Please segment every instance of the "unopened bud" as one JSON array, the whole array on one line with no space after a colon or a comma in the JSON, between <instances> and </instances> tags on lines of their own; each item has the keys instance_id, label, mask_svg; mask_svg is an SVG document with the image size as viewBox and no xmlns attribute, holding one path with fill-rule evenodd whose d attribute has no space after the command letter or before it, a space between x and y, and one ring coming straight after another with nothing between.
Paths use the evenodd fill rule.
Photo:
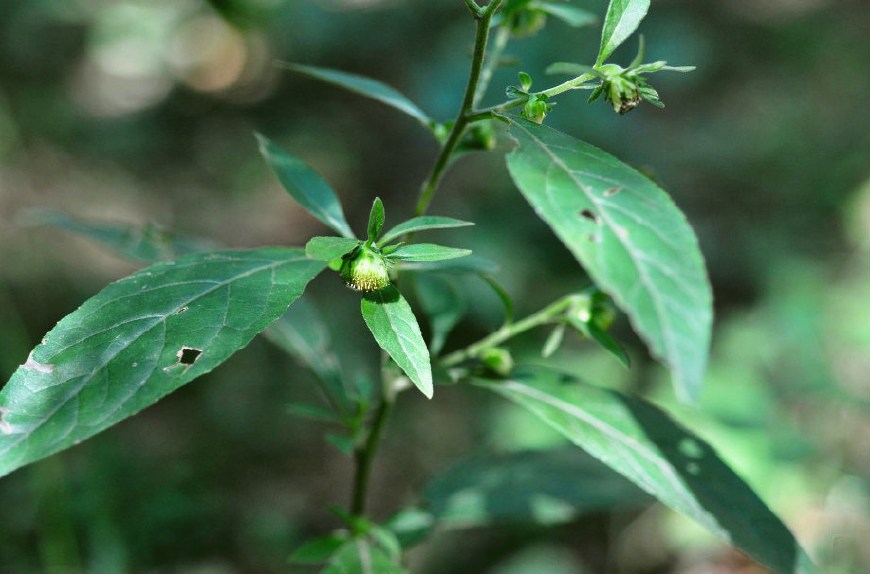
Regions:
<instances>
[{"instance_id":1,"label":"unopened bud","mask_svg":"<svg viewBox=\"0 0 870 574\"><path fill-rule=\"evenodd\" d=\"M384 288L390 284L387 262L381 255L366 247L362 247L347 256L342 265L340 272L345 284L356 291L368 292L377 291Z\"/></svg>"}]
</instances>

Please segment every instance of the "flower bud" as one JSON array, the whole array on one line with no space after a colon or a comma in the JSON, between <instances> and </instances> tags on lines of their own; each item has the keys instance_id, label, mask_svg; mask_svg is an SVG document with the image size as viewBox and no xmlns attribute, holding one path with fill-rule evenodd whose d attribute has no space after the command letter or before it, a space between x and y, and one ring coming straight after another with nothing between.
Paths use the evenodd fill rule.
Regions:
<instances>
[{"instance_id":1,"label":"flower bud","mask_svg":"<svg viewBox=\"0 0 870 574\"><path fill-rule=\"evenodd\" d=\"M341 267L340 271L342 278L347 286L357 291L368 292L377 291L384 288L390 284L387 263L383 257L368 247L363 246L347 255Z\"/></svg>"}]
</instances>

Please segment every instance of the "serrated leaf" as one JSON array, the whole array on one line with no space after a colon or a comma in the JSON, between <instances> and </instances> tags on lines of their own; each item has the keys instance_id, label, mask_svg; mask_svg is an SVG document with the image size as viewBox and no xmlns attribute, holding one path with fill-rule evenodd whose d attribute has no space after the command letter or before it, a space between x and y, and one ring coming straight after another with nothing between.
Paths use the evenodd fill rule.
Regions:
<instances>
[{"instance_id":1,"label":"serrated leaf","mask_svg":"<svg viewBox=\"0 0 870 574\"><path fill-rule=\"evenodd\" d=\"M363 539L356 539L345 543L333 557L328 566L320 574L409 574L393 562L385 551Z\"/></svg>"},{"instance_id":2,"label":"serrated leaf","mask_svg":"<svg viewBox=\"0 0 870 574\"><path fill-rule=\"evenodd\" d=\"M471 250L455 248L432 244L419 243L417 244L406 245L401 247L389 255L389 259L401 261L416 262L428 262L448 260L467 256L471 254Z\"/></svg>"},{"instance_id":3,"label":"serrated leaf","mask_svg":"<svg viewBox=\"0 0 870 574\"><path fill-rule=\"evenodd\" d=\"M289 559L292 562L303 564L316 564L328 561L332 556L336 554L341 547L348 542L349 535L342 533L336 533L330 535L313 539L306 542L292 553Z\"/></svg>"},{"instance_id":4,"label":"serrated leaf","mask_svg":"<svg viewBox=\"0 0 870 574\"><path fill-rule=\"evenodd\" d=\"M382 82L354 74L331 69L281 62L280 66L285 69L332 84L363 96L377 100L414 118L429 129L433 124L432 120L408 98L393 88Z\"/></svg>"},{"instance_id":5,"label":"serrated leaf","mask_svg":"<svg viewBox=\"0 0 870 574\"><path fill-rule=\"evenodd\" d=\"M466 305L464 300L456 289L448 280L432 275L422 274L414 281L419 301L429 319L432 331L432 335L429 348L432 354L437 355L442 349L448 334L462 318L466 311Z\"/></svg>"},{"instance_id":6,"label":"serrated leaf","mask_svg":"<svg viewBox=\"0 0 870 574\"><path fill-rule=\"evenodd\" d=\"M601 289L612 297L656 356L671 369L677 394L684 400L697 398L708 359L712 320L712 294L697 240L685 218L665 192L645 176L595 147L549 128L520 119L511 119L511 134L519 145L507 158L509 171L514 181L536 212L550 227L574 255Z\"/></svg>"},{"instance_id":7,"label":"serrated leaf","mask_svg":"<svg viewBox=\"0 0 870 574\"><path fill-rule=\"evenodd\" d=\"M693 519L720 539L737 547L780 574L810 574L818 571L788 529L757 496L716 454L711 446L673 421L667 414L648 402L582 383L569 376L537 370L507 381L477 383L502 395L535 414L574 443L630 480L665 504Z\"/></svg>"},{"instance_id":8,"label":"serrated leaf","mask_svg":"<svg viewBox=\"0 0 870 574\"><path fill-rule=\"evenodd\" d=\"M500 524L557 524L576 519L581 514L615 508L624 508L652 502L650 497L626 479L597 460L573 448L561 448L548 451L528 451L505 454L480 454L454 464L438 473L424 488L424 499L442 528L464 528Z\"/></svg>"},{"instance_id":9,"label":"serrated leaf","mask_svg":"<svg viewBox=\"0 0 870 574\"><path fill-rule=\"evenodd\" d=\"M360 244L359 240L349 238L332 236L318 236L310 239L305 246L305 253L309 258L320 261L328 262L341 257L354 249Z\"/></svg>"},{"instance_id":10,"label":"serrated leaf","mask_svg":"<svg viewBox=\"0 0 870 574\"><path fill-rule=\"evenodd\" d=\"M424 341L417 321L408 303L392 285L381 290L365 294L361 301L361 309L364 320L381 348L385 350L396 363L427 398L433 398L433 383L429 353Z\"/></svg>"},{"instance_id":11,"label":"serrated leaf","mask_svg":"<svg viewBox=\"0 0 870 574\"><path fill-rule=\"evenodd\" d=\"M372 242L376 241L383 227L385 219L385 212L382 201L378 198L375 198L370 213L367 229L368 241Z\"/></svg>"},{"instance_id":12,"label":"serrated leaf","mask_svg":"<svg viewBox=\"0 0 870 574\"><path fill-rule=\"evenodd\" d=\"M588 26L595 24L598 20L597 16L592 12L570 5L548 2L536 2L534 7L545 13L555 17L568 25L576 28Z\"/></svg>"},{"instance_id":13,"label":"serrated leaf","mask_svg":"<svg viewBox=\"0 0 870 574\"><path fill-rule=\"evenodd\" d=\"M193 253L216 250L216 244L204 240L180 236L152 224L140 226L90 221L70 216L59 212L38 210L24 214L22 223L30 225L50 225L77 234L95 241L119 255L128 259L139 262L156 262L170 259Z\"/></svg>"},{"instance_id":14,"label":"serrated leaf","mask_svg":"<svg viewBox=\"0 0 870 574\"><path fill-rule=\"evenodd\" d=\"M596 61L596 65L602 64L614 51L618 47L636 31L640 23L646 15L650 4L650 0L610 0L602 31L599 53Z\"/></svg>"},{"instance_id":15,"label":"serrated leaf","mask_svg":"<svg viewBox=\"0 0 870 574\"><path fill-rule=\"evenodd\" d=\"M397 225L385 233L380 239L379 244L385 245L407 233L411 233L419 231L435 229L461 227L475 225L473 223L447 217L437 216L420 216L408 220Z\"/></svg>"},{"instance_id":16,"label":"serrated leaf","mask_svg":"<svg viewBox=\"0 0 870 574\"><path fill-rule=\"evenodd\" d=\"M0 393L0 476L75 444L132 415L195 378L214 369L278 317L301 294L306 284L324 268L323 264L306 258L300 249L266 248L257 250L190 255L175 262L160 263L110 285L58 323L15 373Z\"/></svg>"},{"instance_id":17,"label":"serrated leaf","mask_svg":"<svg viewBox=\"0 0 870 574\"><path fill-rule=\"evenodd\" d=\"M304 162L281 149L261 134L255 134L259 143L260 151L284 188L299 204L320 221L344 237L351 238L355 237L346 220L339 199L331 187L320 175Z\"/></svg>"}]
</instances>

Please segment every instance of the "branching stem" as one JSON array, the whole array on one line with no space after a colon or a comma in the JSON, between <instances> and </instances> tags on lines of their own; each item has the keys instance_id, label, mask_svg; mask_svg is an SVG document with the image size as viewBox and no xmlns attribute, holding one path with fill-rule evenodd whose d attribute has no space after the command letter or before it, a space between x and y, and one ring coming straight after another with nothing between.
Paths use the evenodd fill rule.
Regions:
<instances>
[{"instance_id":1,"label":"branching stem","mask_svg":"<svg viewBox=\"0 0 870 574\"><path fill-rule=\"evenodd\" d=\"M423 185L415 211L417 216L425 215L452 156L456 149L469 122L469 116L472 112L483 66L486 58L486 50L492 17L503 0L491 0L489 4L476 13L476 32L471 65L463 100L450 132L434 164L429 176Z\"/></svg>"},{"instance_id":2,"label":"branching stem","mask_svg":"<svg viewBox=\"0 0 870 574\"><path fill-rule=\"evenodd\" d=\"M556 318L578 302L578 294L572 294L561 298L537 312L517 322L507 324L480 340L463 349L458 350L443 357L441 364L445 367L450 367L477 356L483 351L498 345L515 336L536 327L553 322Z\"/></svg>"}]
</instances>

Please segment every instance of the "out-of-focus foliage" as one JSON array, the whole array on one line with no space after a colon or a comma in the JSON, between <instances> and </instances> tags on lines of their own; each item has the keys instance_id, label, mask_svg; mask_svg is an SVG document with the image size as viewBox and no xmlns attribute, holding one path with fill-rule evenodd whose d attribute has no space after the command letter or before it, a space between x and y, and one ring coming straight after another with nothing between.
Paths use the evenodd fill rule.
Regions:
<instances>
[{"instance_id":1,"label":"out-of-focus foliage","mask_svg":"<svg viewBox=\"0 0 870 574\"><path fill-rule=\"evenodd\" d=\"M94 244L60 231L18 224L23 213L34 206L142 228L149 224L233 246L292 244L328 232L287 199L257 153L254 130L297 151L339 190L352 228L364 229L372 199L381 196L399 221L409 216L435 147L417 122L382 105L272 67L275 59L340 69L383 80L410 97L438 122L455 113L467 63L471 27L460 0L123 0L114 2L3 0L0 9L0 377L6 381L45 331L87 297L134 268ZM657 166L647 175L666 184L698 233L712 278L717 309L711 364L698 413L682 409L670 395L665 374L628 338L632 370L569 334L554 358L592 382L651 393L706 438L787 522L827 573L855 573L870 570L870 484L867 461L870 357L870 148L866 41L870 10L859 0L739 2L658 2L643 26L649 57L698 66L692 74L663 78L656 85L668 108L639 107L626 119L585 103L585 94L569 94L549 113L547 121L638 166ZM213 375L87 443L0 480L0 570L25 573L75 571L282 572L299 541L339 526L321 512L326 505L345 504L351 476L345 458L320 439L324 426L286 414L287 403L317 401L312 385L280 351L257 342ZM443 533L410 553L412 572L693 572L746 567L746 561L655 506L646 512L591 512L558 527L505 527L485 532ZM388 518L445 465L485 449L511 452L563 443L511 406L445 387L435 404L410 395L397 411L374 477L373 513ZM447 179L432 211L478 222L478 226L454 230L478 254L501 264L496 275L523 314L584 281L570 255L526 207L493 156L463 158ZM598 39L592 29L573 29L551 19L545 33L512 43L507 52L541 83L554 55L576 62L594 58ZM343 288L332 276L317 279L339 352L355 357L375 357L355 301L332 296ZM445 349L470 341L501 320L501 302L480 280L449 276L467 297L468 314L444 341ZM496 71L484 105L502 100L502 87L515 81L517 67ZM546 333L513 350L518 360L538 356ZM635 46L618 48L615 60L627 65ZM604 1L575 4L603 16ZM360 381L378 366L361 358Z\"/></svg>"}]
</instances>

